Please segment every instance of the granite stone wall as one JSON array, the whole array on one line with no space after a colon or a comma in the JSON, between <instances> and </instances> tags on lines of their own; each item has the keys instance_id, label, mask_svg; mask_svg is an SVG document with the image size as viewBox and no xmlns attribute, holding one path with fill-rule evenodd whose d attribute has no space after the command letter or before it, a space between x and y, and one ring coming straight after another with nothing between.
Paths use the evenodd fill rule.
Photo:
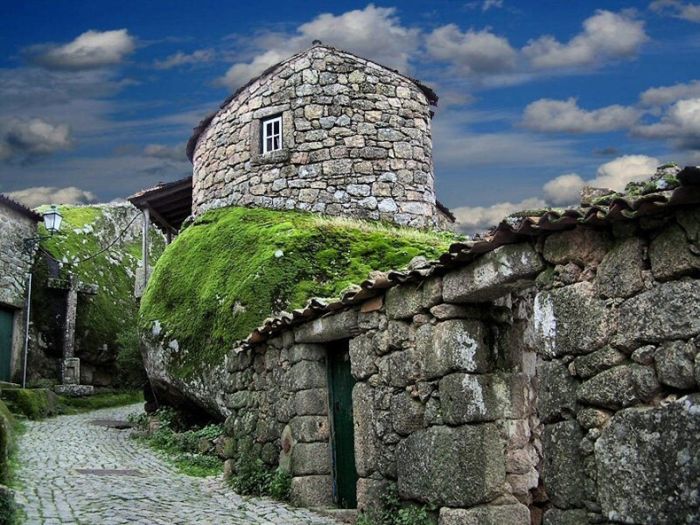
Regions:
<instances>
[{"instance_id":1,"label":"granite stone wall","mask_svg":"<svg viewBox=\"0 0 700 525\"><path fill-rule=\"evenodd\" d=\"M33 254L25 250L23 240L36 236L36 222L22 214L0 203L0 267L2 271L0 275L0 302L21 309L24 305L26 292L27 276L32 264Z\"/></svg>"},{"instance_id":2,"label":"granite stone wall","mask_svg":"<svg viewBox=\"0 0 700 525\"><path fill-rule=\"evenodd\" d=\"M20 357L23 346L24 326L24 312L27 290L27 275L31 268L34 255L34 250L26 251L23 240L36 236L37 232L36 222L32 219L10 207L0 202L0 306L14 310L13 323L12 353L10 363L12 379L19 379L15 376L20 368Z\"/></svg>"},{"instance_id":3,"label":"granite stone wall","mask_svg":"<svg viewBox=\"0 0 700 525\"><path fill-rule=\"evenodd\" d=\"M524 524L617 523L691 523L700 519L700 462L696 451L700 425L700 261L700 210L681 210L673 217L600 229L579 227L528 243L502 246L460 269L424 282L399 286L357 308L304 324L250 350L232 353L220 382L231 459L247 449L271 466L281 465L293 474L293 501L307 505L332 505L332 463L326 363L329 342L347 338L354 380L353 399L358 508L376 509L388 485L395 485L402 500L434 507L441 525L472 523ZM227 470L231 474L236 460L230 459Z\"/></svg>"},{"instance_id":4,"label":"granite stone wall","mask_svg":"<svg viewBox=\"0 0 700 525\"><path fill-rule=\"evenodd\" d=\"M368 219L379 219L416 227L444 225L435 204L430 105L421 89L412 80L374 63L326 46L317 45L290 59L245 87L217 113L198 139L193 155L193 212L200 213L211 208L232 205L258 206L279 209L296 209ZM283 150L262 155L260 146L261 118L282 115Z\"/></svg>"}]
</instances>

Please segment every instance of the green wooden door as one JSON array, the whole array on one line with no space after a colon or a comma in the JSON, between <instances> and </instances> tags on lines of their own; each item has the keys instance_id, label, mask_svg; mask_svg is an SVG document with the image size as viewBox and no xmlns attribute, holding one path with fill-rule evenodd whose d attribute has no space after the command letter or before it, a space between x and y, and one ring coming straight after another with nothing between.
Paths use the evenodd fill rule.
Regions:
<instances>
[{"instance_id":1,"label":"green wooden door","mask_svg":"<svg viewBox=\"0 0 700 525\"><path fill-rule=\"evenodd\" d=\"M352 405L352 390L355 382L351 374L348 341L344 340L330 345L328 349L330 403L333 420L333 437L332 441L334 486L334 495L339 508L356 508L357 504L356 495L356 483L358 478L355 465L353 412Z\"/></svg>"},{"instance_id":2,"label":"green wooden door","mask_svg":"<svg viewBox=\"0 0 700 525\"><path fill-rule=\"evenodd\" d=\"M14 312L0 307L0 381L11 381L11 366L12 348Z\"/></svg>"}]
</instances>

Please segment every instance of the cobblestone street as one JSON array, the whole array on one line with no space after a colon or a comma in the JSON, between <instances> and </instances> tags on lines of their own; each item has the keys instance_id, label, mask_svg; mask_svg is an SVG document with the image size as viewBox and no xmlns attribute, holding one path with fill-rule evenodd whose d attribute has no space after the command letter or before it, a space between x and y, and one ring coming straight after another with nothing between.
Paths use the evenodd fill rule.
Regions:
<instances>
[{"instance_id":1,"label":"cobblestone street","mask_svg":"<svg viewBox=\"0 0 700 525\"><path fill-rule=\"evenodd\" d=\"M298 509L265 499L245 499L234 493L218 478L196 478L179 473L149 448L129 438L130 430L119 430L93 424L95 419L112 419L125 420L130 413L141 410L141 404L127 407L105 409L79 415L64 416L26 424L26 431L20 438L18 459L20 463L18 501L25 511L27 524L71 524L94 525L131 524L220 524L249 525L268 524L291 525L331 525L337 522L302 509ZM103 472L79 473L83 469L99 470L111 469L129 472L107 474Z\"/></svg>"}]
</instances>

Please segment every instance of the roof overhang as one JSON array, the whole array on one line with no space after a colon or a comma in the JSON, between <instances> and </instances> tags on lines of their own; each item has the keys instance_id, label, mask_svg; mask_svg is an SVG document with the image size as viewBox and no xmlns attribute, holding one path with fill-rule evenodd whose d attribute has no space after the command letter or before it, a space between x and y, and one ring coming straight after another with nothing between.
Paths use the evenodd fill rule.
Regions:
<instances>
[{"instance_id":1,"label":"roof overhang","mask_svg":"<svg viewBox=\"0 0 700 525\"><path fill-rule=\"evenodd\" d=\"M172 182L161 183L156 186L143 190L129 197L129 202L139 209L144 210L148 209L153 223L165 233L177 233L186 218L192 214L192 176Z\"/></svg>"}]
</instances>

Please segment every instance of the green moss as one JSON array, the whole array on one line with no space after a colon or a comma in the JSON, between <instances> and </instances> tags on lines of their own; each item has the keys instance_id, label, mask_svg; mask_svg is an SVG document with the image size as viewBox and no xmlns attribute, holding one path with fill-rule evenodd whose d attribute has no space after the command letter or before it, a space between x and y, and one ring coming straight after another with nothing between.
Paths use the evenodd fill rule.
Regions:
<instances>
[{"instance_id":1,"label":"green moss","mask_svg":"<svg viewBox=\"0 0 700 525\"><path fill-rule=\"evenodd\" d=\"M135 273L141 258L141 232L132 230L123 236L106 251L101 251L122 234L122 230L139 212L129 206L116 206L96 205L92 206L58 206L63 218L61 232L42 241L41 248L61 263L59 278L66 278L71 274L84 284L97 285L97 295L80 294L76 327L76 343L79 354L104 355L104 345L116 356L120 346L119 335L136 327L138 304L133 295ZM33 310L39 329L48 336L54 347L60 348L60 341L52 341L61 337L56 325L56 314L61 315L62 310L60 293L44 288L49 272L45 258L38 258L34 271L36 285L33 289ZM164 240L154 231L150 237L151 243L150 255L152 261L158 258L164 247ZM46 306L57 303L55 309ZM42 234L47 234L41 225Z\"/></svg>"},{"instance_id":2,"label":"green moss","mask_svg":"<svg viewBox=\"0 0 700 525\"><path fill-rule=\"evenodd\" d=\"M123 406L143 402L144 400L142 392L138 391L126 391L124 392L111 392L101 393L85 397L75 397L59 396L60 408L62 413L67 414L71 414L95 410L105 408Z\"/></svg>"},{"instance_id":3,"label":"green moss","mask_svg":"<svg viewBox=\"0 0 700 525\"><path fill-rule=\"evenodd\" d=\"M33 389L27 389L15 388L15 389L2 389L2 399L6 402L8 406L15 414L19 414L33 420L41 419L57 414L58 410L57 396L50 390L41 388Z\"/></svg>"},{"instance_id":4,"label":"green moss","mask_svg":"<svg viewBox=\"0 0 700 525\"><path fill-rule=\"evenodd\" d=\"M366 278L371 271L403 268L414 256L438 257L456 238L450 234L425 232L345 219L330 219L307 213L235 207L210 211L199 218L167 248L156 266L141 304L140 316L143 329L148 330L156 320L161 323L171 339L177 339L180 350L173 372L188 378L205 364L219 362L236 341L244 338L267 317L302 306L312 297L338 297L343 289Z\"/></svg>"}]
</instances>

